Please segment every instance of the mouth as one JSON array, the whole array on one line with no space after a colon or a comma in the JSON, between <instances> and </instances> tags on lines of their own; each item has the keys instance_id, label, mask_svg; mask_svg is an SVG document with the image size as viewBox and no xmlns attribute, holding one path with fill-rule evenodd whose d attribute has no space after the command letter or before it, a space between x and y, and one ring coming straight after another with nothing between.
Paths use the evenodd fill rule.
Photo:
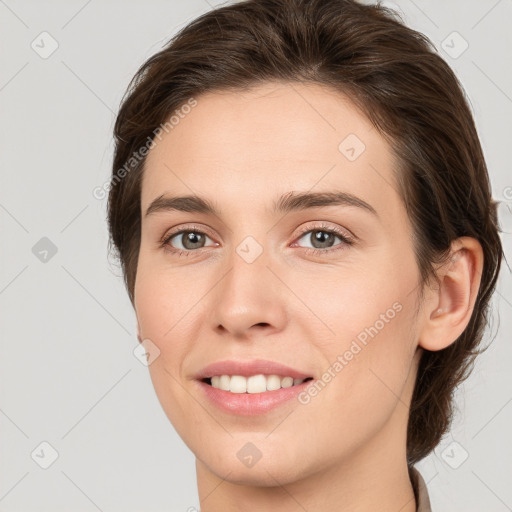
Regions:
<instances>
[{"instance_id":1,"label":"mouth","mask_svg":"<svg viewBox=\"0 0 512 512\"><path fill-rule=\"evenodd\" d=\"M283 376L276 374L258 374L245 376L222 374L209 377L202 377L195 379L199 386L199 391L210 403L221 411L237 417L252 417L265 415L287 403L293 403L306 388L312 384L313 377L303 376L296 376L295 379L288 375Z\"/></svg>"},{"instance_id":2,"label":"mouth","mask_svg":"<svg viewBox=\"0 0 512 512\"><path fill-rule=\"evenodd\" d=\"M247 416L264 415L277 408L293 402L311 383L314 378L310 371L303 371L276 361L252 358L244 360L225 360L212 363L200 370L194 377L199 386L199 392L213 405L222 411L239 416Z\"/></svg>"},{"instance_id":3,"label":"mouth","mask_svg":"<svg viewBox=\"0 0 512 512\"><path fill-rule=\"evenodd\" d=\"M299 378L294 378L289 376L257 374L248 377L239 375L227 375L225 374L199 379L204 383L216 389L238 394L250 394L263 393L277 391L283 388L288 388L298 386L306 382L313 380L313 377Z\"/></svg>"}]
</instances>

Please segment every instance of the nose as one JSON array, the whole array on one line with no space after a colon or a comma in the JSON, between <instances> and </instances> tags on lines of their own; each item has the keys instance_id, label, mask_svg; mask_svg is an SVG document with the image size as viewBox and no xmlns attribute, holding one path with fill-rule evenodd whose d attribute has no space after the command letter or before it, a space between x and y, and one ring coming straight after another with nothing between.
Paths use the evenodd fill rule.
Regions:
<instances>
[{"instance_id":1,"label":"nose","mask_svg":"<svg viewBox=\"0 0 512 512\"><path fill-rule=\"evenodd\" d=\"M238 339L246 339L257 333L261 335L263 330L267 334L278 332L284 328L287 318L287 302L290 298L290 292L275 275L275 271L270 268L271 262L268 254L264 252L253 261L247 260L235 253L230 260L231 267L224 277L218 284L213 295L212 324L217 332L224 335L229 335Z\"/></svg>"}]
</instances>

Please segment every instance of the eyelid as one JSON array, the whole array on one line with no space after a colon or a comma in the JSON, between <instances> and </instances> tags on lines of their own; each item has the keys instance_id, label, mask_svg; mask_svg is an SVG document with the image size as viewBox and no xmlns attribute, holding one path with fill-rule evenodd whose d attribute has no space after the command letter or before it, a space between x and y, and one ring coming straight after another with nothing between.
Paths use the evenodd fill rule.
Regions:
<instances>
[{"instance_id":1,"label":"eyelid","mask_svg":"<svg viewBox=\"0 0 512 512\"><path fill-rule=\"evenodd\" d=\"M211 231L208 227L191 224L186 224L184 225L180 225L179 228L175 229L174 228L165 232L159 241L162 244L166 243L174 236L183 232L191 231L204 233L210 237L210 238L214 238Z\"/></svg>"},{"instance_id":2,"label":"eyelid","mask_svg":"<svg viewBox=\"0 0 512 512\"><path fill-rule=\"evenodd\" d=\"M311 223L309 223L303 228L301 228L298 238L311 231L325 231L332 232L339 236L341 236L347 240L355 242L357 238L354 234L347 229L341 227L337 225L330 225L325 222L327 221L310 221L313 222L321 223L319 224L308 225Z\"/></svg>"}]
</instances>

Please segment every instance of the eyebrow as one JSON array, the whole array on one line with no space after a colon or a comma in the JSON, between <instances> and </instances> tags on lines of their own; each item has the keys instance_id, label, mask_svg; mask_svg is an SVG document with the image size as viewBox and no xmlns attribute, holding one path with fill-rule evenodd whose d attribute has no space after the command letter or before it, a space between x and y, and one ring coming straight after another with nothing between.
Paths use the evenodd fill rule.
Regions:
<instances>
[{"instance_id":1,"label":"eyebrow","mask_svg":"<svg viewBox=\"0 0 512 512\"><path fill-rule=\"evenodd\" d=\"M271 211L274 215L280 213L285 214L294 211L301 211L324 206L354 206L366 211L378 217L378 214L372 206L360 198L350 193L341 191L329 192L308 192L298 193L293 191L283 195L273 203L273 207ZM214 215L220 217L221 213L214 203L207 199L196 195L178 196L173 197L161 195L151 202L145 214L147 216L153 213L165 211L172 211L193 212Z\"/></svg>"}]
</instances>

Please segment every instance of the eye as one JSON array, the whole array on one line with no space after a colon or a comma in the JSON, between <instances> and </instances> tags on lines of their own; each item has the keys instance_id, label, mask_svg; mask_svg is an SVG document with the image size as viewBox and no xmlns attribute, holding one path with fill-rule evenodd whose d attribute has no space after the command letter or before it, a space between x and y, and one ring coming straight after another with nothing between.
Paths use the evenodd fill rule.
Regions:
<instances>
[{"instance_id":1,"label":"eye","mask_svg":"<svg viewBox=\"0 0 512 512\"><path fill-rule=\"evenodd\" d=\"M343 250L346 245L351 246L354 242L354 240L337 228L333 228L323 225L302 232L299 239L304 238L312 244L312 248L306 248L308 253L319 254L331 253L338 250ZM338 244L339 248L330 249L330 248L337 237L342 243Z\"/></svg>"},{"instance_id":2,"label":"eye","mask_svg":"<svg viewBox=\"0 0 512 512\"><path fill-rule=\"evenodd\" d=\"M204 247L205 240L209 238L207 234L198 229L193 229L192 227L188 229L183 229L177 232L172 233L164 238L161 245L171 252L177 253L180 256L184 255L188 257L188 254Z\"/></svg>"}]
</instances>

